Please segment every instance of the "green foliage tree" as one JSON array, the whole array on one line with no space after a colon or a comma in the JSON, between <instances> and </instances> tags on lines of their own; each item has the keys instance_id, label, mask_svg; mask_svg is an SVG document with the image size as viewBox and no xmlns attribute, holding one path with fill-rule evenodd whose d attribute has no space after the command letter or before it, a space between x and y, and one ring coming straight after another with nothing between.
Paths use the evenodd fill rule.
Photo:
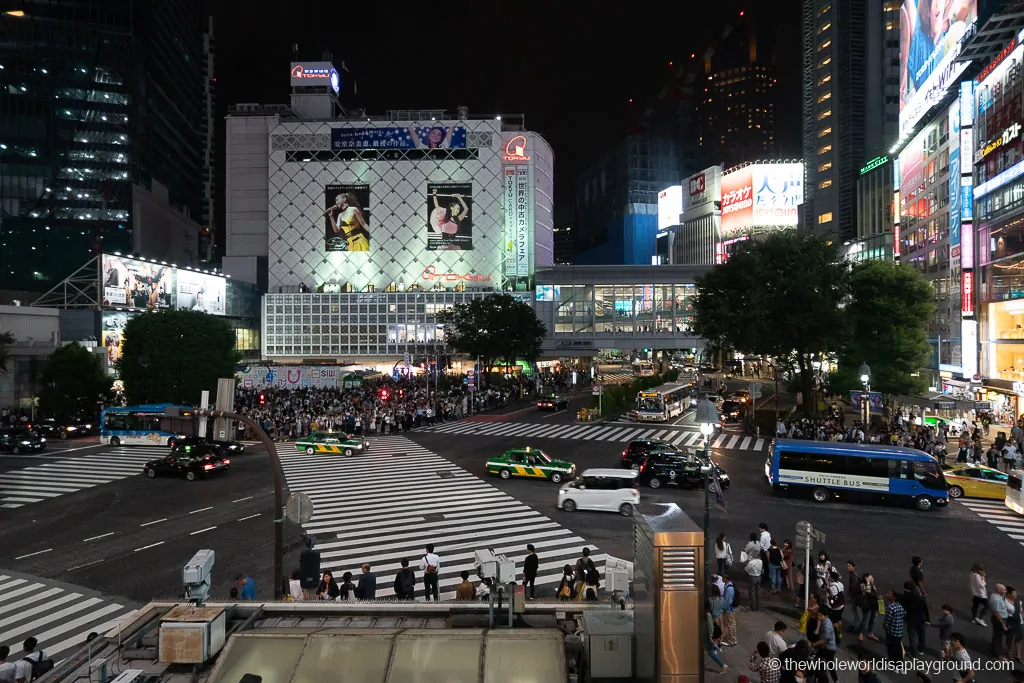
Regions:
<instances>
[{"instance_id":1,"label":"green foliage tree","mask_svg":"<svg viewBox=\"0 0 1024 683\"><path fill-rule=\"evenodd\" d=\"M203 390L216 391L218 378L232 378L239 357L235 347L235 332L223 318L197 311L167 309L142 314L130 319L125 327L123 350L118 366L129 404L170 402L194 405L198 403Z\"/></svg>"},{"instance_id":2,"label":"green foliage tree","mask_svg":"<svg viewBox=\"0 0 1024 683\"><path fill-rule=\"evenodd\" d=\"M97 412L98 402L108 403L112 397L112 381L105 373L99 357L88 349L76 343L71 343L56 349L47 360L40 373L39 405L42 414L64 420L80 416L92 416Z\"/></svg>"},{"instance_id":3,"label":"green foliage tree","mask_svg":"<svg viewBox=\"0 0 1024 683\"><path fill-rule=\"evenodd\" d=\"M914 375L928 363L932 348L928 342L927 323L936 310L932 286L910 265L877 261L865 261L852 266L849 279L850 298L845 310L847 336L837 354L838 368L830 377L830 384L837 392L860 388L859 365L866 362L871 369L870 385L873 391L897 395L910 395L926 390L926 378Z\"/></svg>"},{"instance_id":4,"label":"green foliage tree","mask_svg":"<svg viewBox=\"0 0 1024 683\"><path fill-rule=\"evenodd\" d=\"M7 347L15 342L15 338L12 332L0 332L0 375L6 375L8 371L7 367L9 359L9 353Z\"/></svg>"},{"instance_id":5,"label":"green foliage tree","mask_svg":"<svg viewBox=\"0 0 1024 683\"><path fill-rule=\"evenodd\" d=\"M542 340L546 332L545 326L536 316L531 306L507 294L494 294L487 297L456 305L438 314L438 320L444 327L447 343L457 351L474 358L480 357L484 368L491 368L493 361L500 359L511 365L518 360L534 361L540 356Z\"/></svg>"},{"instance_id":6,"label":"green foliage tree","mask_svg":"<svg viewBox=\"0 0 1024 683\"><path fill-rule=\"evenodd\" d=\"M785 231L749 242L697 282L697 292L693 303L695 332L719 345L770 356L792 356L797 367L805 396L811 396L814 382L811 358L814 353L837 350L843 341L845 320L842 308L848 291L846 266L838 261L836 248L826 240Z\"/></svg>"}]
</instances>

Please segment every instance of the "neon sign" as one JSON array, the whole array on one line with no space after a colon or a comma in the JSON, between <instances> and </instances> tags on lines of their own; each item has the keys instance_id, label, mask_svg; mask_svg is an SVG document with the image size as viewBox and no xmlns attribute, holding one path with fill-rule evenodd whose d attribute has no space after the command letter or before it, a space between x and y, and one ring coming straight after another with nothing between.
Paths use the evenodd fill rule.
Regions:
<instances>
[{"instance_id":1,"label":"neon sign","mask_svg":"<svg viewBox=\"0 0 1024 683\"><path fill-rule=\"evenodd\" d=\"M1017 45L1017 39L1014 39L1001 51L979 75L976 80L980 83L985 80L986 77L991 74L994 69L1008 56L1013 52Z\"/></svg>"},{"instance_id":2,"label":"neon sign","mask_svg":"<svg viewBox=\"0 0 1024 683\"><path fill-rule=\"evenodd\" d=\"M974 313L974 290L973 286L974 282L973 274L973 270L963 270L961 276L962 307L961 312L964 317L973 317Z\"/></svg>"},{"instance_id":3,"label":"neon sign","mask_svg":"<svg viewBox=\"0 0 1024 683\"><path fill-rule=\"evenodd\" d=\"M516 135L507 142L505 149L505 154L502 158L506 161L528 161L532 158L526 155L527 139L521 135Z\"/></svg>"},{"instance_id":4,"label":"neon sign","mask_svg":"<svg viewBox=\"0 0 1024 683\"><path fill-rule=\"evenodd\" d=\"M863 175L889 162L889 156L880 156L872 159L866 163L864 167L861 168L859 174Z\"/></svg>"},{"instance_id":5,"label":"neon sign","mask_svg":"<svg viewBox=\"0 0 1024 683\"><path fill-rule=\"evenodd\" d=\"M301 64L301 63L293 66L291 70L291 77L294 79L308 79L326 81L331 81L333 68L326 66L316 66Z\"/></svg>"},{"instance_id":6,"label":"neon sign","mask_svg":"<svg viewBox=\"0 0 1024 683\"><path fill-rule=\"evenodd\" d=\"M980 158L983 158L992 152L1014 140L1020 135L1022 125L1018 122L1013 124L1005 129L1001 135L987 143L981 151Z\"/></svg>"},{"instance_id":7,"label":"neon sign","mask_svg":"<svg viewBox=\"0 0 1024 683\"><path fill-rule=\"evenodd\" d=\"M428 266L423 271L421 276L423 280L438 282L444 281L449 282L491 282L491 275L484 276L479 274L467 274L465 275L453 273L444 273L438 272L436 266Z\"/></svg>"}]
</instances>

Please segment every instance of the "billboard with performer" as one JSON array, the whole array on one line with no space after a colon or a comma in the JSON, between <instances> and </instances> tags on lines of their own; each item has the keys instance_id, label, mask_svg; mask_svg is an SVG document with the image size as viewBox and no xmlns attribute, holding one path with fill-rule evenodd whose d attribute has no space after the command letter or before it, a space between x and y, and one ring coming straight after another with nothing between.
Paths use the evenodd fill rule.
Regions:
<instances>
[{"instance_id":1,"label":"billboard with performer","mask_svg":"<svg viewBox=\"0 0 1024 683\"><path fill-rule=\"evenodd\" d=\"M329 252L350 251L370 251L370 190L367 184L334 184L325 187L325 250Z\"/></svg>"},{"instance_id":2,"label":"billboard with performer","mask_svg":"<svg viewBox=\"0 0 1024 683\"><path fill-rule=\"evenodd\" d=\"M112 365L121 359L124 339L124 330L129 320L137 314L124 311L103 311L101 319L101 343L105 348L109 364Z\"/></svg>"},{"instance_id":3,"label":"billboard with performer","mask_svg":"<svg viewBox=\"0 0 1024 683\"><path fill-rule=\"evenodd\" d=\"M102 261L103 306L132 308L154 310L170 307L172 303L173 281L173 267L117 255L103 254Z\"/></svg>"},{"instance_id":4,"label":"billboard with performer","mask_svg":"<svg viewBox=\"0 0 1024 683\"><path fill-rule=\"evenodd\" d=\"M472 183L428 183L426 200L427 236L427 250L473 250L472 209Z\"/></svg>"},{"instance_id":5,"label":"billboard with performer","mask_svg":"<svg viewBox=\"0 0 1024 683\"><path fill-rule=\"evenodd\" d=\"M176 300L175 307L179 309L201 311L215 315L225 315L226 287L226 278L183 269L178 269L176 275Z\"/></svg>"},{"instance_id":6,"label":"billboard with performer","mask_svg":"<svg viewBox=\"0 0 1024 683\"><path fill-rule=\"evenodd\" d=\"M455 149L467 147L467 128L460 126L449 126L433 125L427 126L340 128L331 128L331 147L335 150L396 149Z\"/></svg>"}]
</instances>

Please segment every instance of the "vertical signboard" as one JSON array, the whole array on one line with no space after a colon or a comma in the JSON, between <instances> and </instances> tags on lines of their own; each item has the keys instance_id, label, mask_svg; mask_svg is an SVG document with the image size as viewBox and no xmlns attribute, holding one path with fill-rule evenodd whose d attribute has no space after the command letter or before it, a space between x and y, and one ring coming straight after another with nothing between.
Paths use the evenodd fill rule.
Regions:
<instances>
[{"instance_id":1,"label":"vertical signboard","mask_svg":"<svg viewBox=\"0 0 1024 683\"><path fill-rule=\"evenodd\" d=\"M516 275L515 241L516 237L516 166L505 166L503 171L504 236L505 254L504 275L511 278Z\"/></svg>"},{"instance_id":2,"label":"vertical signboard","mask_svg":"<svg viewBox=\"0 0 1024 683\"><path fill-rule=\"evenodd\" d=\"M979 352L978 345L978 322L975 320L961 320L962 369L963 378L969 379L978 373Z\"/></svg>"},{"instance_id":3,"label":"vertical signboard","mask_svg":"<svg viewBox=\"0 0 1024 683\"><path fill-rule=\"evenodd\" d=\"M722 198L721 203L722 210L721 231L723 235L747 229L753 224L753 166L747 166L722 176L721 187Z\"/></svg>"},{"instance_id":4,"label":"vertical signboard","mask_svg":"<svg viewBox=\"0 0 1024 683\"><path fill-rule=\"evenodd\" d=\"M683 191L681 186L675 185L662 190L658 196L658 230L662 231L680 224L680 216L683 210ZM704 192L705 182L703 174L701 174L699 183L700 191Z\"/></svg>"},{"instance_id":5,"label":"vertical signboard","mask_svg":"<svg viewBox=\"0 0 1024 683\"><path fill-rule=\"evenodd\" d=\"M961 312L963 318L974 317L974 283L973 270L963 270L961 273Z\"/></svg>"},{"instance_id":6,"label":"vertical signboard","mask_svg":"<svg viewBox=\"0 0 1024 683\"><path fill-rule=\"evenodd\" d=\"M958 193L959 201L955 208L959 210L959 217L961 229L960 267L967 270L974 268L975 252L975 238L973 224L973 167L974 159L973 136L974 102L974 82L970 80L961 84L960 99L960 125L959 154L961 162ZM964 352L965 360L969 352L966 340L964 340ZM951 221L954 208L952 204L953 194L951 191ZM974 348L975 366L977 363L977 349ZM950 170L950 179L953 180L953 169L951 165Z\"/></svg>"},{"instance_id":7,"label":"vertical signboard","mask_svg":"<svg viewBox=\"0 0 1024 683\"><path fill-rule=\"evenodd\" d=\"M960 196L959 189L961 172L960 125L960 103L958 98L950 108L949 113L949 131L950 139L954 143L950 145L949 156L948 191L949 195L949 241L951 258L958 258L961 239L961 229Z\"/></svg>"},{"instance_id":8,"label":"vertical signboard","mask_svg":"<svg viewBox=\"0 0 1024 683\"><path fill-rule=\"evenodd\" d=\"M515 171L515 248L516 276L529 276L529 251L530 203L529 199L530 189L530 168L526 166L516 166Z\"/></svg>"}]
</instances>

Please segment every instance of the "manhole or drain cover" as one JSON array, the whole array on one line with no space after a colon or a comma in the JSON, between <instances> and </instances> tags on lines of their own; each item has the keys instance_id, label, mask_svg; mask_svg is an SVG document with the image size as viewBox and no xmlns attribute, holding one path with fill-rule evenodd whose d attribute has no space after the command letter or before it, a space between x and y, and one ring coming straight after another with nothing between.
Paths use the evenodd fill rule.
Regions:
<instances>
[{"instance_id":1,"label":"manhole or drain cover","mask_svg":"<svg viewBox=\"0 0 1024 683\"><path fill-rule=\"evenodd\" d=\"M441 513L431 513L423 515L423 521L428 522L440 522L445 520L445 515Z\"/></svg>"},{"instance_id":2,"label":"manhole or drain cover","mask_svg":"<svg viewBox=\"0 0 1024 683\"><path fill-rule=\"evenodd\" d=\"M438 471L437 473L440 478L445 479L450 479L454 478L454 474L448 470Z\"/></svg>"}]
</instances>

